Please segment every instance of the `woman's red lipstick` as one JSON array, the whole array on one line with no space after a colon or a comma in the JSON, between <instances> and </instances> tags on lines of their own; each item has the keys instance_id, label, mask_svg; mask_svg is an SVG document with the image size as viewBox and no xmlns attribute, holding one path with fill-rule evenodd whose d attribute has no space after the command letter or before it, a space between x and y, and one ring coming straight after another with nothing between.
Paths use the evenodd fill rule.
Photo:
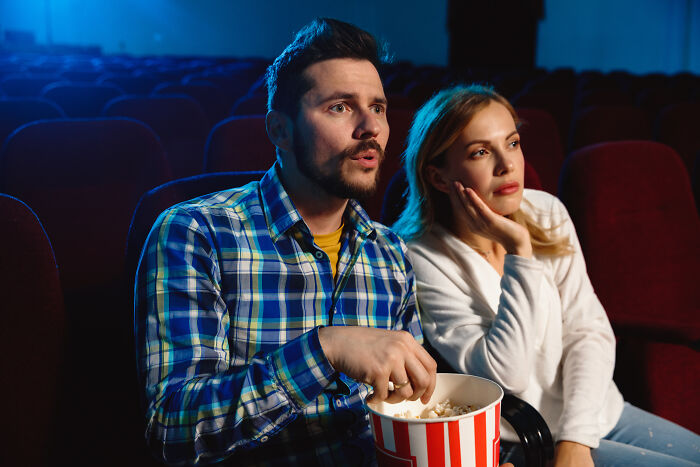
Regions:
<instances>
[{"instance_id":1,"label":"woman's red lipstick","mask_svg":"<svg viewBox=\"0 0 700 467\"><path fill-rule=\"evenodd\" d=\"M499 195L509 195L515 193L519 190L520 186L518 182L508 182L498 187L495 191L494 189L494 194Z\"/></svg>"}]
</instances>

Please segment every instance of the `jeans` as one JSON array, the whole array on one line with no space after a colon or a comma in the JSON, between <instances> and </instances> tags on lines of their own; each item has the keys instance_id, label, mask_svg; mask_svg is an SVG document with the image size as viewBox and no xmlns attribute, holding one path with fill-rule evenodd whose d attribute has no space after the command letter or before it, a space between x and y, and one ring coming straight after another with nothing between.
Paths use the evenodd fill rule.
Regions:
<instances>
[{"instance_id":1,"label":"jeans","mask_svg":"<svg viewBox=\"0 0 700 467\"><path fill-rule=\"evenodd\" d=\"M598 448L590 450L595 466L644 466L655 467L678 466L700 466L700 436L674 423L640 409L626 402L621 416L616 426L601 440ZM520 444L501 441L500 463L511 462L517 467L525 466Z\"/></svg>"}]
</instances>

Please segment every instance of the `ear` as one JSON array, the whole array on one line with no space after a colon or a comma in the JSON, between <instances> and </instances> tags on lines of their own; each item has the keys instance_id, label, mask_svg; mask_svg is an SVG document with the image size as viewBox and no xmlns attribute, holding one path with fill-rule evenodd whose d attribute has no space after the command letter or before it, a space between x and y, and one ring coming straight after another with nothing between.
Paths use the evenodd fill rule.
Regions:
<instances>
[{"instance_id":1,"label":"ear","mask_svg":"<svg viewBox=\"0 0 700 467\"><path fill-rule=\"evenodd\" d=\"M266 124L266 131L271 142L280 150L285 152L289 152L293 146L293 124L290 118L285 114L279 111L272 110L267 113L265 122Z\"/></svg>"},{"instance_id":2,"label":"ear","mask_svg":"<svg viewBox=\"0 0 700 467\"><path fill-rule=\"evenodd\" d=\"M433 165L428 165L425 167L426 175L426 179L430 185L431 185L436 189L442 192L446 193L450 193L450 185L451 181L444 177L442 170L438 168Z\"/></svg>"}]
</instances>

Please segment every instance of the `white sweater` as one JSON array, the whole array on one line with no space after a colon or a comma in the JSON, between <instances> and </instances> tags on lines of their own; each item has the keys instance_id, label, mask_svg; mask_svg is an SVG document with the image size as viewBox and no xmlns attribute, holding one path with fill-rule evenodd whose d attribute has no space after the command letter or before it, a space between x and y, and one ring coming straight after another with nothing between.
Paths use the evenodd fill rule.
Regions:
<instances>
[{"instance_id":1,"label":"white sweater","mask_svg":"<svg viewBox=\"0 0 700 467\"><path fill-rule=\"evenodd\" d=\"M521 208L543 227L555 227L553 235L566 235L575 249L574 255L553 257L535 255L530 259L512 255L505 255L504 274L502 278L485 259L447 230L437 225L420 238L409 243L409 251L417 279L418 297L425 336L452 367L462 372L482 376L498 382L504 389L533 405L544 417L556 441L569 440L595 448L599 442L617 423L623 409L623 399L612 379L615 356L615 338L605 312L592 288L573 224L563 204L555 197L545 192L526 189ZM505 426L501 435L506 440L517 441L517 436Z\"/></svg>"}]
</instances>

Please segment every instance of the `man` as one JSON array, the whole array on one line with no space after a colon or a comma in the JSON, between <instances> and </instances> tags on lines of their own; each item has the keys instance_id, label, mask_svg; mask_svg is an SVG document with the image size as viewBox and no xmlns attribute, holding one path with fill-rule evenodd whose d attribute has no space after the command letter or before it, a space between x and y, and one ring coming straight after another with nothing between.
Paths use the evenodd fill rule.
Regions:
<instances>
[{"instance_id":1,"label":"man","mask_svg":"<svg viewBox=\"0 0 700 467\"><path fill-rule=\"evenodd\" d=\"M168 463L209 463L225 459L233 465L361 465L373 462L374 451L363 399L368 396L393 402L405 399L428 401L435 385L435 363L420 344L422 337L415 302L413 273L400 238L383 226L371 222L354 198L373 193L389 130L386 118L387 103L377 69L381 57L373 36L340 20L318 19L307 25L268 70L268 135L277 148L277 162L259 182L199 198L174 207L161 214L147 240L137 274L136 323L140 373L146 392L148 426L146 435L153 452Z\"/></svg>"}]
</instances>

